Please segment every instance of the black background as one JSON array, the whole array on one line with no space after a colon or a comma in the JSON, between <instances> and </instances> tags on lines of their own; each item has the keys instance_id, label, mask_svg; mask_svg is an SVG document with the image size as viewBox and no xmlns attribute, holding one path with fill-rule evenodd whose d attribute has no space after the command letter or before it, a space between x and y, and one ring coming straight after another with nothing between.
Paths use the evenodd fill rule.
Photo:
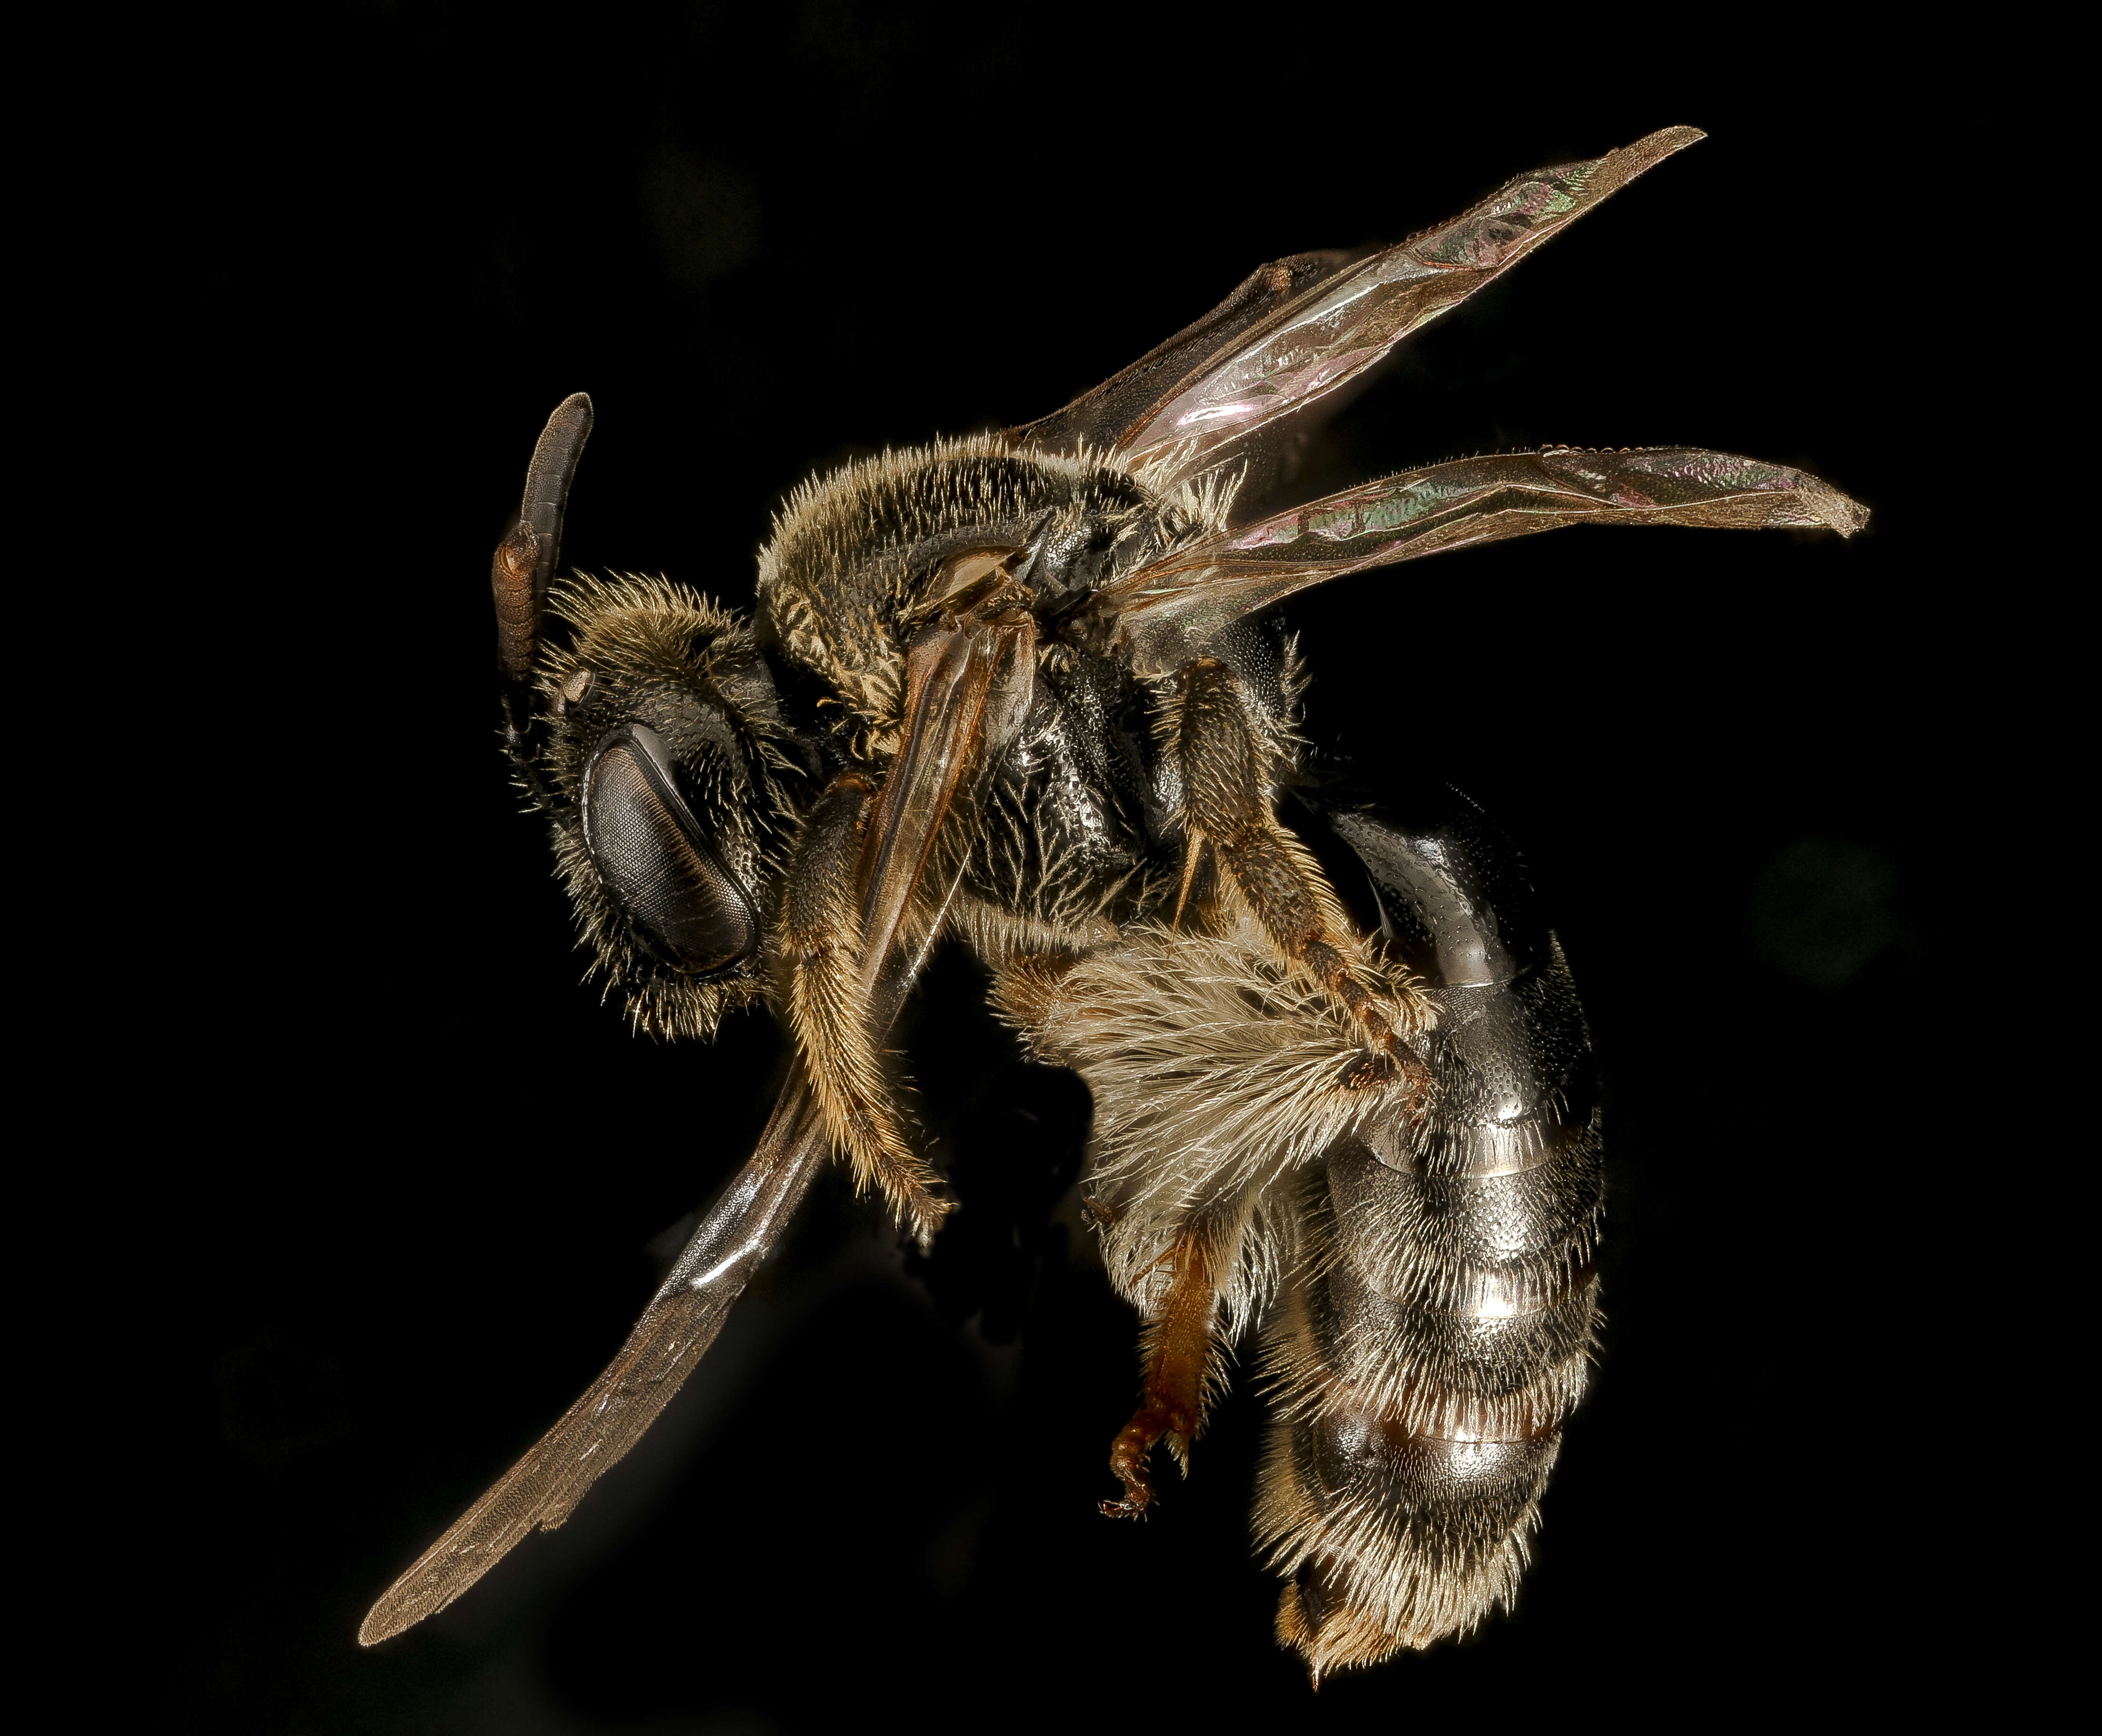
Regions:
<instances>
[{"instance_id":1,"label":"black background","mask_svg":"<svg viewBox=\"0 0 2102 1736\"><path fill-rule=\"evenodd\" d=\"M281 42L228 34L180 143L194 148L181 450L211 479L211 552L188 587L198 649L167 697L228 721L241 750L198 793L189 954L165 993L184 1266L158 1331L157 1433L172 1446L180 1655L166 1680L178 1720L219 1731L802 1731L860 1716L1035 1729L1563 1717L1574 1708L1694 1719L1874 1688L1936 1623L1907 1590L1921 1545L1883 1430L1920 1371L1885 1309L1907 1221L1891 1171L1918 1153L1892 1104L1939 1088L1927 928L1936 789L1974 776L1958 653L1931 604L1952 559L1898 453L1916 424L1912 296L1882 220L1914 186L1912 95L1877 45L1570 39L1566 29L1283 10L1245 35L1186 16L786 4L745 11L396 6L337 9ZM1865 535L1571 533L1467 552L1329 587L1293 608L1316 676L1309 727L1370 769L1457 782L1527 845L1582 986L1612 1096L1608 1348L1594 1396L1571 1428L1519 1610L1467 1642L1309 1690L1269 1635L1275 1593L1245 1531L1262 1406L1244 1382L1146 1526L1100 1519L1107 1443L1133 1397L1133 1321L1107 1292L1072 1211L1085 1091L1017 1060L961 959L936 968L908 1040L929 1139L965 1204L931 1262L908 1259L834 1179L658 1430L557 1534L533 1539L454 1610L371 1654L351 1637L369 1601L593 1376L650 1291L666 1237L750 1149L780 1057L759 1014L702 1052L636 1042L587 987L537 825L520 816L496 757L486 567L547 410L583 388L599 412L569 523L571 565L667 573L743 606L774 503L800 476L858 453L1044 413L1205 309L1256 263L1303 248L1389 241L1453 214L1515 171L1590 156L1681 122L1711 133L1409 344L1316 452L1302 496L1441 457L1544 442L1704 445L1811 467L1874 509Z\"/></svg>"}]
</instances>

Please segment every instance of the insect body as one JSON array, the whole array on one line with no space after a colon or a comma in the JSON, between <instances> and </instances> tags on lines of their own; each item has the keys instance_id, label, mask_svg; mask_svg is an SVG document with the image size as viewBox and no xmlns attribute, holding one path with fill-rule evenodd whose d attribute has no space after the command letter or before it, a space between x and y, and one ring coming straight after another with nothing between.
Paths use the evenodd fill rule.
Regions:
<instances>
[{"instance_id":1,"label":"insect body","mask_svg":"<svg viewBox=\"0 0 2102 1736\"><path fill-rule=\"evenodd\" d=\"M1514 1591L1563 1420L1581 1393L1592 1330L1600 1175L1589 1049L1567 970L1504 850L1468 810L1418 824L1310 785L1295 720L1303 672L1268 611L1305 586L1471 542L1581 523L1859 527L1861 509L1803 473L1705 450L1539 451L1432 466L1249 522L1235 511L1237 486L1398 341L1697 134L1678 128L1596 161L1523 175L1458 219L1365 259L1305 254L1260 268L1214 311L1065 410L1027 427L867 460L796 489L760 559L757 616L748 622L663 580L572 578L552 592L562 514L591 407L573 397L550 420L494 569L507 743L521 782L546 813L587 942L639 1029L706 1038L729 1009L764 1000L788 1028L796 1059L768 1128L599 1382L375 1605L360 1636L373 1644L444 1606L533 1527L557 1525L690 1373L830 1152L924 1242L949 1207L906 1135L880 1043L929 948L960 939L994 968L996 1004L1039 1053L1077 1067L1094 1092L1098 1119L1085 1183L1113 1278L1146 1317L1141 1405L1112 1445L1120 1514L1146 1510L1156 1446L1187 1461L1227 1340L1260 1327L1277 1405L1257 1529L1288 1579L1278 1629L1317 1673L1466 1631Z\"/></svg>"}]
</instances>

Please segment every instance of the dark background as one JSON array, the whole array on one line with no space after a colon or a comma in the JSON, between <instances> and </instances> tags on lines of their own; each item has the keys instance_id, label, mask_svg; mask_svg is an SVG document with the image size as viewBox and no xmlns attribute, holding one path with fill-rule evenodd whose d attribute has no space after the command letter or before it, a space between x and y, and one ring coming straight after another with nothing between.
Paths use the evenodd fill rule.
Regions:
<instances>
[{"instance_id":1,"label":"dark background","mask_svg":"<svg viewBox=\"0 0 2102 1736\"><path fill-rule=\"evenodd\" d=\"M170 144L186 166L179 463L206 476L211 551L188 587L197 649L164 698L231 721L242 748L184 817L209 847L165 1005L183 1269L154 1339L182 1621L166 1686L176 1720L220 1731L791 1732L885 1715L945 1728L1560 1719L1574 1709L1694 1719L1874 1692L1946 1622L1887 1428L1922 1375L1887 1309L1910 1220L1891 1173L1930 1154L1893 1104L1965 1087L1929 1030L1948 990L1925 950L1940 848L1929 796L1977 775L1958 693L1971 672L1933 604L1953 560L1900 451L1916 427L1914 303L1888 227L1917 189L1915 94L1877 44L1577 41L1552 30L1284 10L1243 38L1186 16L787 4L746 11L376 5L312 14L296 39L203 38L214 80ZM1461 453L1541 443L1704 445L1808 467L1874 509L1864 536L1571 531L1339 584L1293 606L1316 676L1309 726L1375 775L1451 779L1527 845L1583 989L1612 1094L1606 1358L1566 1445L1520 1609L1468 1641L1309 1692L1269 1632L1276 1591L1246 1543L1260 1400L1238 1391L1147 1525L1102 1521L1106 1450L1134 1393L1133 1320L1108 1293L1073 1211L1086 1093L1017 1059L960 959L935 969L909 1034L929 1139L965 1204L931 1261L910 1260L833 1178L660 1427L559 1534L533 1539L454 1610L370 1654L351 1637L370 1599L589 1382L641 1305L676 1225L743 1157L768 1105L779 1046L759 1014L699 1051L636 1042L587 987L538 826L520 816L497 759L486 567L547 410L588 388L600 418L572 503L568 556L583 569L663 571L743 606L774 502L800 476L858 453L1044 413L1204 310L1257 263L1304 248L1386 241L1452 215L1515 171L1590 156L1679 122L1711 133L1414 340L1316 450L1300 495Z\"/></svg>"}]
</instances>

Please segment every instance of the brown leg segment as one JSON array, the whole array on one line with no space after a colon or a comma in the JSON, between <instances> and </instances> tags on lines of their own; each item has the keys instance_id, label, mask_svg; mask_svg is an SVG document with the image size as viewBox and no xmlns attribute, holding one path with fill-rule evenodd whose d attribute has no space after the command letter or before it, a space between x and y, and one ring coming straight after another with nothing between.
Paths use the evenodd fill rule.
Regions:
<instances>
[{"instance_id":1,"label":"brown leg segment","mask_svg":"<svg viewBox=\"0 0 2102 1736\"><path fill-rule=\"evenodd\" d=\"M1419 1097L1428 1094L1429 1074L1421 1061L1401 1043L1390 1014L1399 1011L1404 1032L1412 1030L1422 1010L1411 999L1395 1010L1385 1004L1351 962L1348 922L1317 862L1275 818L1270 809L1271 755L1230 667L1217 659L1202 658L1182 671L1176 744L1184 787L1184 821L1192 837L1209 842L1222 872L1241 893L1261 927L1284 955L1308 971L1341 1000L1369 1036L1413 1082Z\"/></svg>"},{"instance_id":2,"label":"brown leg segment","mask_svg":"<svg viewBox=\"0 0 2102 1736\"><path fill-rule=\"evenodd\" d=\"M783 992L793 1031L835 1142L850 1162L858 1189L880 1188L901 1222L926 1244L949 1207L931 1191L939 1178L907 1146L879 1058L859 955L862 939L858 873L874 790L866 780L848 774L821 795L806 822L786 875L779 954L785 976Z\"/></svg>"},{"instance_id":3,"label":"brown leg segment","mask_svg":"<svg viewBox=\"0 0 2102 1736\"><path fill-rule=\"evenodd\" d=\"M1099 1504L1106 1516L1140 1517L1154 1499L1148 1463L1154 1446L1164 1442L1187 1472L1190 1446L1203 1420L1220 1278L1231 1266L1231 1250L1222 1251L1202 1227L1192 1227L1174 1242L1163 1258L1173 1271L1166 1302L1142 1340L1144 1366L1140 1406L1113 1442L1109 1464L1125 1490L1124 1499Z\"/></svg>"}]
</instances>

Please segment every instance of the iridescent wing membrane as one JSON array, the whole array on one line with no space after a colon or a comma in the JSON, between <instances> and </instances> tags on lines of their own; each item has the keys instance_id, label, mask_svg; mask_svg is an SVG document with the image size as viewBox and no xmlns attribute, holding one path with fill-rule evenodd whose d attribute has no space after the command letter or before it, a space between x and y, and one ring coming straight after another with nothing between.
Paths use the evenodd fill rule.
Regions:
<instances>
[{"instance_id":1,"label":"iridescent wing membrane","mask_svg":"<svg viewBox=\"0 0 2102 1736\"><path fill-rule=\"evenodd\" d=\"M1519 175L1459 217L1348 267L1342 254L1302 254L1259 268L1211 313L1065 409L1013 432L1020 441L1050 450L1084 442L1108 448L1154 485L1165 488L1239 456L1260 432L1334 392L1384 358L1401 339L1462 301L1656 163L1705 136L1693 127L1667 128L1601 158Z\"/></svg>"},{"instance_id":2,"label":"iridescent wing membrane","mask_svg":"<svg viewBox=\"0 0 2102 1736\"><path fill-rule=\"evenodd\" d=\"M1288 418L1297 418L1384 358L1400 339L1465 299L1651 166L1705 135L1681 126L1661 131L1603 158L1519 175L1459 218L1346 268L1339 255L1302 255L1258 269L1211 314L1065 410L1016 432L1018 437L1048 446L1100 444L1162 488L1246 460ZM1867 521L1865 509L1806 473L1737 456L1690 449L1598 451L1554 448L1461 460L1381 480L1168 552L1100 589L1064 619L1061 632L1098 650L1118 652L1142 675L1172 672L1229 623L1317 582L1459 547L1581 523L1736 528L1825 527L1850 535Z\"/></svg>"},{"instance_id":3,"label":"iridescent wing membrane","mask_svg":"<svg viewBox=\"0 0 2102 1736\"><path fill-rule=\"evenodd\" d=\"M1094 593L1076 618L1073 631L1091 642L1116 646L1140 675L1165 674L1182 666L1223 627L1318 582L1453 548L1580 524L1665 525L1706 528L1821 527L1850 534L1866 522L1866 509L1803 472L1732 455L1683 448L1600 451L1555 448L1461 460L1383 479L1178 549Z\"/></svg>"}]
</instances>

